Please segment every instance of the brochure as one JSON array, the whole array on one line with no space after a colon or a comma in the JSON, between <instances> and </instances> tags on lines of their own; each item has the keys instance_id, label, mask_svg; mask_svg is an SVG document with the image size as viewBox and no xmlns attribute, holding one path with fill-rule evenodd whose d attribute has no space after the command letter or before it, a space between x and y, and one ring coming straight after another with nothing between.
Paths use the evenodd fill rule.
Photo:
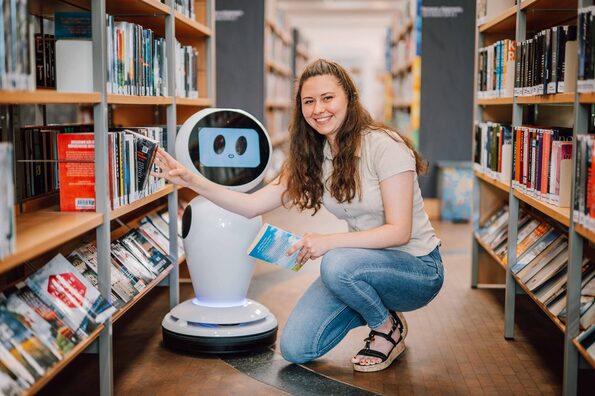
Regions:
<instances>
[{"instance_id":1,"label":"brochure","mask_svg":"<svg viewBox=\"0 0 595 396\"><path fill-rule=\"evenodd\" d=\"M247 250L248 255L257 259L289 269L297 271L303 266L296 264L296 259L299 253L299 249L290 256L286 256L286 252L302 238L287 231L272 225L265 223L261 228L254 240Z\"/></svg>"}]
</instances>

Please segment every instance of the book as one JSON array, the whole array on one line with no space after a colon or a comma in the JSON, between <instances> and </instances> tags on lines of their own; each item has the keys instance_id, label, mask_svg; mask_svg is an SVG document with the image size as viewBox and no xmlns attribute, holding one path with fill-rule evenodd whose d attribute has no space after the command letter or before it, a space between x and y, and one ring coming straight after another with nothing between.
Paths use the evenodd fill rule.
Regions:
<instances>
[{"instance_id":1,"label":"book","mask_svg":"<svg viewBox=\"0 0 595 396\"><path fill-rule=\"evenodd\" d=\"M13 148L11 143L0 143L0 260L12 253L16 248L16 227L14 203L14 189L13 154Z\"/></svg>"},{"instance_id":2,"label":"book","mask_svg":"<svg viewBox=\"0 0 595 396\"><path fill-rule=\"evenodd\" d=\"M26 279L26 284L71 327L75 330L78 336L85 339L98 325L102 323L115 312L115 308L105 300L96 288L70 264L63 255L58 254L44 266Z\"/></svg>"},{"instance_id":3,"label":"book","mask_svg":"<svg viewBox=\"0 0 595 396\"><path fill-rule=\"evenodd\" d=\"M134 152L131 157L134 160L136 173L137 191L141 191L146 188L159 145L157 140L152 139L127 128L124 132L132 135Z\"/></svg>"},{"instance_id":4,"label":"book","mask_svg":"<svg viewBox=\"0 0 595 396\"><path fill-rule=\"evenodd\" d=\"M286 252L296 243L300 241L300 237L278 227L265 223L258 232L252 243L247 250L248 255L257 259L289 269L297 271L303 267L295 262L300 250L294 252L291 256L287 256Z\"/></svg>"},{"instance_id":5,"label":"book","mask_svg":"<svg viewBox=\"0 0 595 396\"><path fill-rule=\"evenodd\" d=\"M58 134L57 140L58 146L59 173L60 187L60 210L69 212L74 211L95 211L95 190L94 137L94 133L69 133L67 134Z\"/></svg>"}]
</instances>

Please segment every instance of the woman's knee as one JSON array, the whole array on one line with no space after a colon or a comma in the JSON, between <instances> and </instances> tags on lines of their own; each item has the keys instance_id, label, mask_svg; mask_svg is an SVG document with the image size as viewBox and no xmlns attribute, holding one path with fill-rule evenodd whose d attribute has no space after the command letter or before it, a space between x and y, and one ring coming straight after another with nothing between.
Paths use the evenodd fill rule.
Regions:
<instances>
[{"instance_id":1,"label":"woman's knee","mask_svg":"<svg viewBox=\"0 0 595 396\"><path fill-rule=\"evenodd\" d=\"M334 249L329 251L323 256L320 269L320 278L325 286L332 290L336 287L340 287L340 285L350 278L349 259L348 249L338 248L340 249Z\"/></svg>"},{"instance_id":2,"label":"woman's knee","mask_svg":"<svg viewBox=\"0 0 595 396\"><path fill-rule=\"evenodd\" d=\"M287 327L281 335L280 343L280 347L281 353L284 359L290 362L299 364L309 362L312 358L311 353L304 344L299 342L300 338L298 337L292 337L290 331L286 331Z\"/></svg>"}]
</instances>

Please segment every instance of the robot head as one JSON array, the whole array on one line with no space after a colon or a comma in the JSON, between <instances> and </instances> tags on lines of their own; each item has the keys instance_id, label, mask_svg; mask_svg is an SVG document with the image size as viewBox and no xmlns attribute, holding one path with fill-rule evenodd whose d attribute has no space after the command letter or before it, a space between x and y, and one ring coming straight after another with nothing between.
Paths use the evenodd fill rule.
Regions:
<instances>
[{"instance_id":1,"label":"robot head","mask_svg":"<svg viewBox=\"0 0 595 396\"><path fill-rule=\"evenodd\" d=\"M263 178L271 158L271 146L269 137L265 129L259 121L247 112L235 109L204 109L194 114L184 122L177 135L175 149L176 158L187 168L216 183L240 191L248 191L257 186Z\"/></svg>"}]
</instances>

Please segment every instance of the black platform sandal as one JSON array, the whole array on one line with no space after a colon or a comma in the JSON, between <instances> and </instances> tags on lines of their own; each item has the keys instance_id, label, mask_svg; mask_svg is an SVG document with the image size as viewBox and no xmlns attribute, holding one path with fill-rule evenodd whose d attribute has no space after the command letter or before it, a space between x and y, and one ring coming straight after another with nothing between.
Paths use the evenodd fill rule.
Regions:
<instances>
[{"instance_id":1,"label":"black platform sandal","mask_svg":"<svg viewBox=\"0 0 595 396\"><path fill-rule=\"evenodd\" d=\"M397 327L399 330L403 339L407 338L408 330L408 325L404 316L401 312L391 311L389 311L390 314L397 323Z\"/></svg>"},{"instance_id":2,"label":"black platform sandal","mask_svg":"<svg viewBox=\"0 0 595 396\"><path fill-rule=\"evenodd\" d=\"M394 360L404 352L405 348L404 336L406 329L406 321L404 324L404 319L399 318L397 313L392 312L390 317L393 324L388 334L376 331L377 330L371 330L368 337L364 340L366 344L365 348L361 349L357 354L363 356L380 358L381 362L369 365L361 365L358 363L353 363L353 367L355 371L364 372L373 372L385 369L391 365ZM370 349L370 344L376 336L380 336L393 344L393 347L387 355L378 351ZM393 340L392 335L397 329L401 332L397 341Z\"/></svg>"}]
</instances>

